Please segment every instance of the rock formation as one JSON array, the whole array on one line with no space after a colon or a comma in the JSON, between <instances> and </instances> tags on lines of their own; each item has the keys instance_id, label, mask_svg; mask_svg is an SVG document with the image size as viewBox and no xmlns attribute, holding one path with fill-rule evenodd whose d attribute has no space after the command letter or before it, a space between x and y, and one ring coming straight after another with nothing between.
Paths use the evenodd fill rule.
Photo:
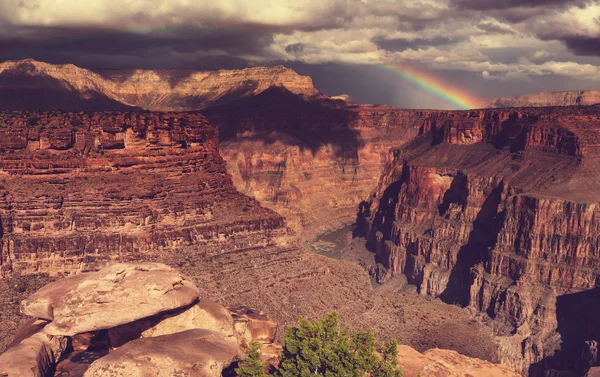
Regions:
<instances>
[{"instance_id":1,"label":"rock formation","mask_svg":"<svg viewBox=\"0 0 600 377\"><path fill-rule=\"evenodd\" d=\"M95 72L69 64L61 65L54 65L28 59L19 61L11 61L0 63L0 110L14 110L18 109L41 110L122 110L133 107L159 111L175 111L198 110L214 104L232 101L255 95L271 87L281 87L305 98L324 97L313 86L310 77L301 76L290 69L280 66L270 68L260 67L237 70L205 71L183 70L108 70Z\"/></svg>"},{"instance_id":2,"label":"rock formation","mask_svg":"<svg viewBox=\"0 0 600 377\"><path fill-rule=\"evenodd\" d=\"M408 346L400 345L398 351L398 365L403 371L403 377L465 377L469 376L486 377L519 377L519 375L510 369L504 366L493 364L489 362L473 358L469 358L454 351L438 349L433 349L420 353Z\"/></svg>"},{"instance_id":3,"label":"rock formation","mask_svg":"<svg viewBox=\"0 0 600 377\"><path fill-rule=\"evenodd\" d=\"M358 203L367 198L376 186L383 170L384 163L390 158L389 151L392 147L400 145L417 135L420 122L427 112L400 110L389 106L347 105L340 106L336 101L316 101L308 102L286 91L272 89L250 99L220 106L211 107L203 111L212 123L219 127L222 157L227 161L228 169L238 190L257 199L263 205L274 210L285 217L289 226L309 240L321 234L355 222Z\"/></svg>"},{"instance_id":4,"label":"rock formation","mask_svg":"<svg viewBox=\"0 0 600 377\"><path fill-rule=\"evenodd\" d=\"M59 280L46 286L22 303L24 311L49 305L48 311L39 311L44 317L31 319L20 329L6 352L0 355L0 375L6 377L51 377L152 376L161 377L182 376L217 377L234 368L252 341L262 345L263 357L276 367L281 347L275 340L276 323L263 314L239 305L228 310L219 304L197 297L199 289L190 283L188 278L172 268L156 263L112 264L95 272ZM455 352L436 349L422 355L410 347L402 346L399 353L399 363L410 377L416 369L424 376L518 376L507 369L481 360L467 358ZM69 322L75 325L85 323L91 326L65 328L59 312L73 313ZM117 314L110 309L119 302L128 306ZM82 299L72 300L93 287L95 292ZM180 280L181 284L173 284L166 291L162 282ZM45 319L45 312L57 311L52 320ZM65 300L57 300L56 293L65 292ZM156 292L169 298L156 300ZM107 328L107 317L116 326ZM107 305L107 311L98 310ZM194 303L189 306L190 297Z\"/></svg>"},{"instance_id":5,"label":"rock formation","mask_svg":"<svg viewBox=\"0 0 600 377\"><path fill-rule=\"evenodd\" d=\"M547 369L578 370L577 360L586 346L585 341L599 338L594 329L596 321L585 316L583 307L593 308L600 271L599 239L600 223L598 179L600 128L600 106L571 108L446 112L432 114L422 122L421 135L405 146L394 151L394 158L387 167L374 197L361 205L360 224L378 261L388 268L388 277L404 273L423 295L431 295L487 313L494 320L497 333L502 335L500 353L503 363L532 376L539 376Z\"/></svg>"},{"instance_id":6,"label":"rock formation","mask_svg":"<svg viewBox=\"0 0 600 377\"><path fill-rule=\"evenodd\" d=\"M283 218L261 206L255 201L237 192L226 172L225 165L219 154L217 130L198 114L102 113L58 113L0 112L0 169L2 173L0 206L2 227L0 269L2 275L14 272L22 274L43 272L57 274L100 266L116 259L139 257L143 254L155 252L158 247L171 248L189 244L223 243L224 238L238 234L248 245L265 243L272 236L285 234Z\"/></svg>"},{"instance_id":7,"label":"rock formation","mask_svg":"<svg viewBox=\"0 0 600 377\"><path fill-rule=\"evenodd\" d=\"M42 376L54 375L54 370L61 376L130 376L146 375L170 377L174 375L199 376L221 376L222 371L241 357L250 342L259 341L269 347L275 341L274 326L262 325L270 335L265 337L260 332L236 333L232 316L227 308L198 297L198 288L186 277L172 268L156 263L114 264L92 273L85 273L51 283L21 303L25 314L42 314L41 318L34 318L23 326L5 353L0 356L0 375L9 377ZM245 316L246 323L251 328L260 328L259 322L273 323L265 317ZM65 299L57 299L57 292L65 292ZM47 318L46 313L53 313L52 318ZM242 315L238 309L235 316ZM48 310L39 310L46 305Z\"/></svg>"},{"instance_id":8,"label":"rock formation","mask_svg":"<svg viewBox=\"0 0 600 377\"><path fill-rule=\"evenodd\" d=\"M497 98L491 101L487 108L494 108L523 107L544 107L559 106L592 105L600 103L600 90L582 90L580 91L550 92L543 92L535 94L522 95L514 97L507 97Z\"/></svg>"},{"instance_id":9,"label":"rock formation","mask_svg":"<svg viewBox=\"0 0 600 377\"><path fill-rule=\"evenodd\" d=\"M321 96L309 80L281 67L212 72L93 72L73 67L27 61L2 64L0 75L1 104L11 108L42 106L40 98L50 98L73 109L140 107L147 109L201 109L218 130L197 113L51 113L7 112L0 115L0 168L4 195L0 198L3 276L47 272L53 275L99 268L114 260L144 259L176 266L196 281L203 295L228 305L247 304L267 312L282 326L296 320L297 313L317 317L334 308L355 327L374 327L382 334L407 335L406 307L391 293L372 289L366 274L353 264L312 255L299 249L291 240L284 222L308 238L354 221L361 200L359 224L379 262L386 267L381 279L405 274L420 292L481 311L493 319L503 363L535 376L547 369L584 371L598 361L592 345L600 336L583 329L596 319L574 314L566 308L593 307L596 298L598 227L598 107L468 111L464 112L400 110L387 106L357 105ZM495 358L487 336L478 337L485 346L471 345L477 331L461 322L447 336L467 344L471 357ZM156 319L131 332L140 335L157 325ZM169 313L170 327L178 328L181 313ZM275 213L236 191L235 187L280 214ZM233 183L218 152L219 145Z\"/></svg>"}]
</instances>

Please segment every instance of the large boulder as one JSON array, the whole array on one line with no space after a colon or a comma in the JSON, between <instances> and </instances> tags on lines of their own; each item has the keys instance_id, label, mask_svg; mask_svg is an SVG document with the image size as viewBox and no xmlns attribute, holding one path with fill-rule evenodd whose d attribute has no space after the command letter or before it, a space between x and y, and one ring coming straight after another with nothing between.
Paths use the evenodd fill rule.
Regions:
<instances>
[{"instance_id":1,"label":"large boulder","mask_svg":"<svg viewBox=\"0 0 600 377\"><path fill-rule=\"evenodd\" d=\"M97 272L87 274L82 278L74 278L56 281L43 288L22 303L22 309L25 314L32 314L44 318L51 317L53 321L44 329L48 334L68 336L115 327L164 312L188 306L198 300L198 289L191 280L174 269L160 263L139 263L137 264L117 264L103 268ZM56 293L68 291L61 300Z\"/></svg>"},{"instance_id":2,"label":"large boulder","mask_svg":"<svg viewBox=\"0 0 600 377\"><path fill-rule=\"evenodd\" d=\"M198 377L220 377L223 370L240 357L241 352L237 344L226 339L218 332L201 329L196 329L173 334L147 338L135 339L92 363L84 375L86 377L171 377L175 376Z\"/></svg>"},{"instance_id":3,"label":"large boulder","mask_svg":"<svg viewBox=\"0 0 600 377\"><path fill-rule=\"evenodd\" d=\"M398 358L399 366L404 372L404 377L463 377L467 376L474 377L519 377L521 376L505 366L495 364L482 360L465 356L451 350L431 349L421 353L408 346L402 345L398 347Z\"/></svg>"},{"instance_id":4,"label":"large boulder","mask_svg":"<svg viewBox=\"0 0 600 377\"><path fill-rule=\"evenodd\" d=\"M172 334L193 329L205 329L214 331L219 333L227 339L231 341L236 341L234 326L232 317L228 310L221 305L206 299L201 299L198 303L188 307L165 313L152 317L138 320L132 323L116 327L108 330L108 334L110 341L111 347L119 347L130 341L141 337L146 338Z\"/></svg>"},{"instance_id":5,"label":"large boulder","mask_svg":"<svg viewBox=\"0 0 600 377\"><path fill-rule=\"evenodd\" d=\"M4 353L0 355L0 376L5 377L45 377L54 367L57 361L65 350L69 341L64 337L47 335L44 331L43 326L45 322L38 322L31 321L22 326L17 335L9 347Z\"/></svg>"}]
</instances>

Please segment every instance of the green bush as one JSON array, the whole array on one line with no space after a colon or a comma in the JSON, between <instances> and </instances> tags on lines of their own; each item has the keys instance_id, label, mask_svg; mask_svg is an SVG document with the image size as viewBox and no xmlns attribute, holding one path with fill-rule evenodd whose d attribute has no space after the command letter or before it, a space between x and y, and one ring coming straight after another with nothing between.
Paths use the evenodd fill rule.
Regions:
<instances>
[{"instance_id":1,"label":"green bush","mask_svg":"<svg viewBox=\"0 0 600 377\"><path fill-rule=\"evenodd\" d=\"M397 369L397 343L393 341L387 343L382 346L381 358L375 352L376 340L375 334L371 331L351 334L349 327L340 328L339 319L336 313L332 312L322 319L313 323L301 316L297 326L292 326L287 329L284 336L284 346L282 352L282 358L276 375L283 377L313 377L317 376L332 377L362 377L366 376L377 377L402 377L402 372Z\"/></svg>"}]
</instances>

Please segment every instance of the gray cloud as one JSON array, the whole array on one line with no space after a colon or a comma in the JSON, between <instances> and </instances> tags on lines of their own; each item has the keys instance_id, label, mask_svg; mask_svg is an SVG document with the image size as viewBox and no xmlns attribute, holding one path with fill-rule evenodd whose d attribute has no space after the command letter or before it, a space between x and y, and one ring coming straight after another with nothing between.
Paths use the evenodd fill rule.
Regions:
<instances>
[{"instance_id":1,"label":"gray cloud","mask_svg":"<svg viewBox=\"0 0 600 377\"><path fill-rule=\"evenodd\" d=\"M88 68L237 68L252 65L284 64L308 73L330 94L347 92L359 101L391 103L411 107L424 102L429 106L444 106L436 99L427 99L427 93L419 91L417 102L411 95L415 90L381 72L376 66L390 63L415 65L476 94L489 97L528 92L541 88L545 90L560 90L577 84L600 85L600 41L600 0L421 0L417 2L406 0L298 0L294 2L275 0L256 0L249 2L230 0L144 0L122 2L117 8L109 0L63 1L41 0L0 0L0 60L15 60L29 57L53 63L72 63Z\"/></svg>"}]
</instances>

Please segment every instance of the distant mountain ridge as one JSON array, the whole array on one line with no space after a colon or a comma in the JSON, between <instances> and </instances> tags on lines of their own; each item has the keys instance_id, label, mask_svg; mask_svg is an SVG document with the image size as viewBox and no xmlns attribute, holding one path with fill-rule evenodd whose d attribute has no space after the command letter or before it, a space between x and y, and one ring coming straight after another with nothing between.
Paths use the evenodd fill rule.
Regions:
<instances>
[{"instance_id":1,"label":"distant mountain ridge","mask_svg":"<svg viewBox=\"0 0 600 377\"><path fill-rule=\"evenodd\" d=\"M103 70L93 71L70 64L56 65L26 59L0 63L0 109L73 110L83 110L141 108L148 110L163 111L183 111L200 110L209 106L254 96L272 87L280 87L304 98L326 97L315 89L310 77L298 75L295 71L282 66L270 67L257 67L235 70L202 71L178 69L160 70Z\"/></svg>"},{"instance_id":2,"label":"distant mountain ridge","mask_svg":"<svg viewBox=\"0 0 600 377\"><path fill-rule=\"evenodd\" d=\"M535 94L529 94L512 97L502 97L494 99L487 107L492 108L525 107L539 107L562 106L591 105L600 103L600 90L582 90L578 91L548 92L542 92Z\"/></svg>"}]
</instances>

